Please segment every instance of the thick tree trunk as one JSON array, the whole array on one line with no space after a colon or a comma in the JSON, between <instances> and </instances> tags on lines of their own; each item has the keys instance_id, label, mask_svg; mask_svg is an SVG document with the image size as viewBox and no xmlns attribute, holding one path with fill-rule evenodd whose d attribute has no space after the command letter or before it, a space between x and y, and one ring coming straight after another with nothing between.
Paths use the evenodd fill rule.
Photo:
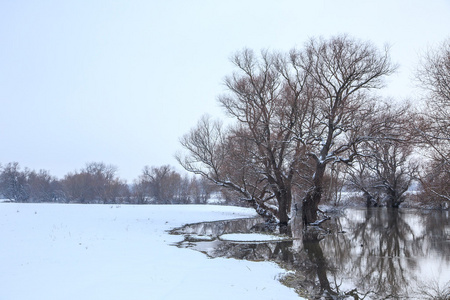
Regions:
<instances>
[{"instance_id":1,"label":"thick tree trunk","mask_svg":"<svg viewBox=\"0 0 450 300\"><path fill-rule=\"evenodd\" d=\"M309 225L317 220L318 205L319 205L322 196L323 188L323 180L325 169L325 165L323 164L317 163L316 170L313 180L314 185L307 193L303 200L303 209L302 207L303 215L303 221L305 226Z\"/></svg>"},{"instance_id":2,"label":"thick tree trunk","mask_svg":"<svg viewBox=\"0 0 450 300\"><path fill-rule=\"evenodd\" d=\"M397 192L395 187L393 188L388 190L387 192L387 196L386 203L387 207L394 208L399 208L400 204L404 202L404 198L402 196L403 193L401 193Z\"/></svg>"},{"instance_id":3,"label":"thick tree trunk","mask_svg":"<svg viewBox=\"0 0 450 300\"><path fill-rule=\"evenodd\" d=\"M305 225L311 224L317 220L318 205L319 205L321 198L322 191L322 187L320 186L315 186L309 191L308 192L303 201L303 220Z\"/></svg>"},{"instance_id":4,"label":"thick tree trunk","mask_svg":"<svg viewBox=\"0 0 450 300\"><path fill-rule=\"evenodd\" d=\"M278 206L278 219L281 226L287 226L290 219L289 216L292 199L292 196L290 191L286 190L282 190L279 194L277 198Z\"/></svg>"},{"instance_id":5,"label":"thick tree trunk","mask_svg":"<svg viewBox=\"0 0 450 300\"><path fill-rule=\"evenodd\" d=\"M400 204L403 202L401 198L389 195L386 202L387 206L387 207L392 208L399 208Z\"/></svg>"}]
</instances>

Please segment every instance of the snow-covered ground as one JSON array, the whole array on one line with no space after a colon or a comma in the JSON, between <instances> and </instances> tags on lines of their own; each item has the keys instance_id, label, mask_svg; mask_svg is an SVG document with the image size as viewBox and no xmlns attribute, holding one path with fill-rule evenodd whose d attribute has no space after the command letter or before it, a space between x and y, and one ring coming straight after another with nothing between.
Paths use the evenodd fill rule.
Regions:
<instances>
[{"instance_id":1,"label":"snow-covered ground","mask_svg":"<svg viewBox=\"0 0 450 300\"><path fill-rule=\"evenodd\" d=\"M254 211L243 208L216 206L159 206L34 204L0 203L0 300L43 299L110 300L161 299L300 299L293 290L282 285L277 279L285 272L274 263L254 262L220 258L210 259L201 253L171 245L182 240L182 236L169 235L167 231L187 223L254 216Z\"/></svg>"}]
</instances>

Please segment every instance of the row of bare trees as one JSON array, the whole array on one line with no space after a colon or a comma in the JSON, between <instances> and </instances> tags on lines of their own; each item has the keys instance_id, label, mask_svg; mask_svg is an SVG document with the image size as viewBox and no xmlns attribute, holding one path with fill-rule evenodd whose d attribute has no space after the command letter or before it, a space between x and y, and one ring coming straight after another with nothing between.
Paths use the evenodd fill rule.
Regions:
<instances>
[{"instance_id":1,"label":"row of bare trees","mask_svg":"<svg viewBox=\"0 0 450 300\"><path fill-rule=\"evenodd\" d=\"M152 167L146 166L138 179L131 185L127 184L117 176L117 167L99 162L88 163L82 170L69 173L63 179L59 180L46 171L42 170L38 172L26 168L22 170L18 162L12 162L0 167L0 197L18 202L43 202L98 203L129 203L142 204L159 203L163 204L186 203L205 203L216 190L214 186L202 179L187 176L183 177L170 166Z\"/></svg>"},{"instance_id":2,"label":"row of bare trees","mask_svg":"<svg viewBox=\"0 0 450 300\"><path fill-rule=\"evenodd\" d=\"M331 186L327 181L339 172L340 176L335 182L345 177L346 184L364 193L368 203L379 204L381 197L390 207L398 207L405 199L404 195L414 180L421 180L426 191L448 201L449 115L449 67L448 40L443 48L429 55L418 73L419 82L429 91L426 112L420 112L410 105L382 99L375 91L384 86L384 78L394 72L398 66L391 63L388 48L380 50L371 43L358 40L344 35L325 39L311 39L303 47L286 53L263 51L258 55L248 48L238 52L231 59L236 71L224 79L228 92L217 98L226 112L236 121L228 126L204 116L193 129L180 140L184 150L176 158L186 170L200 175L214 183L225 188L255 208L257 212L268 220L286 224L290 221L291 208L301 210L304 224L316 224L321 221L318 206ZM429 169L421 172L419 162L412 158L423 152L430 154Z\"/></svg>"},{"instance_id":3,"label":"row of bare trees","mask_svg":"<svg viewBox=\"0 0 450 300\"><path fill-rule=\"evenodd\" d=\"M169 165L165 165L160 167L144 167L143 171L133 186L133 193L138 204L153 202L164 204L174 204L181 203L186 204L190 203L197 204L205 204L214 192L218 190L214 185L202 178L183 176L177 172Z\"/></svg>"}]
</instances>

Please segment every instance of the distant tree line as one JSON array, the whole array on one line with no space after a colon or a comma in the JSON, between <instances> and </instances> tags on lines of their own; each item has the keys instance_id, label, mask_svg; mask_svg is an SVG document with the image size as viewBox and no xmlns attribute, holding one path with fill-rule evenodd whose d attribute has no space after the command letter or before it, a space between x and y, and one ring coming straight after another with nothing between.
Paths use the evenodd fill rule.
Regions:
<instances>
[{"instance_id":1,"label":"distant tree line","mask_svg":"<svg viewBox=\"0 0 450 300\"><path fill-rule=\"evenodd\" d=\"M142 174L132 184L128 184L117 176L117 170L115 166L99 162L87 163L85 167L80 170L69 173L61 179L52 176L49 171L42 170L37 171L26 168L22 169L18 162L11 162L0 166L0 198L6 199L17 202L45 202L68 203L100 203L104 204L117 203L146 204L204 204L214 195L218 194L218 188L204 179L180 174L171 167L167 165L159 167L144 167Z\"/></svg>"}]
</instances>

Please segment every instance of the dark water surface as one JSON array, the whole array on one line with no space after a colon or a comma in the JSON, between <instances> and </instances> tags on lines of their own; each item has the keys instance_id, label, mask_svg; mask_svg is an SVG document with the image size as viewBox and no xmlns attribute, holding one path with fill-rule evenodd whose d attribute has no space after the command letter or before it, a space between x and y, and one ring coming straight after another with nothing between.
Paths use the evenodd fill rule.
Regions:
<instances>
[{"instance_id":1,"label":"dark water surface","mask_svg":"<svg viewBox=\"0 0 450 300\"><path fill-rule=\"evenodd\" d=\"M259 225L262 219L244 219L192 224L173 230L173 234L183 234L185 238L177 246L200 251L212 258L222 257L260 261L273 261L289 271L282 281L286 285L295 289L300 295L309 299L425 299L440 296L444 299L450 299L450 272L450 217L448 211L425 211L378 208L369 209L348 209L335 215L321 226L328 234L319 242L303 242L301 230L295 230L290 235L288 240L277 242L243 242L222 240L220 236L230 233L239 233L260 232L267 229Z\"/></svg>"}]
</instances>

